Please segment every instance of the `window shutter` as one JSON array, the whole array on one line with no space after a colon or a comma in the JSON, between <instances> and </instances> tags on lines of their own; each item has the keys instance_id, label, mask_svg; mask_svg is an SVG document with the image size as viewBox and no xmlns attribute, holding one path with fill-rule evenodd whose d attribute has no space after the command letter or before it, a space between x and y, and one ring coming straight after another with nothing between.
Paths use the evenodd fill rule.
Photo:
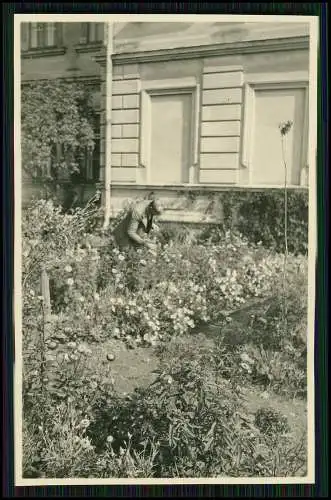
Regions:
<instances>
[{"instance_id":1,"label":"window shutter","mask_svg":"<svg viewBox=\"0 0 331 500\"><path fill-rule=\"evenodd\" d=\"M103 27L104 23L96 23L96 41L100 42L103 41L103 37L104 31Z\"/></svg>"},{"instance_id":2,"label":"window shutter","mask_svg":"<svg viewBox=\"0 0 331 500\"><path fill-rule=\"evenodd\" d=\"M58 47L62 47L63 45L63 24L59 22L58 23L54 23L55 25L55 45Z\"/></svg>"},{"instance_id":3,"label":"window shutter","mask_svg":"<svg viewBox=\"0 0 331 500\"><path fill-rule=\"evenodd\" d=\"M88 23L81 23L81 30L80 43L82 44L86 44L88 40Z\"/></svg>"},{"instance_id":4,"label":"window shutter","mask_svg":"<svg viewBox=\"0 0 331 500\"><path fill-rule=\"evenodd\" d=\"M30 48L37 48L38 46L38 23L30 23L29 28L30 28L29 39L29 44Z\"/></svg>"},{"instance_id":5,"label":"window shutter","mask_svg":"<svg viewBox=\"0 0 331 500\"><path fill-rule=\"evenodd\" d=\"M96 23L88 23L88 42L91 43L95 42L96 38Z\"/></svg>"},{"instance_id":6,"label":"window shutter","mask_svg":"<svg viewBox=\"0 0 331 500\"><path fill-rule=\"evenodd\" d=\"M46 30L46 24L44 23L37 23L37 47L40 48L45 46Z\"/></svg>"},{"instance_id":7,"label":"window shutter","mask_svg":"<svg viewBox=\"0 0 331 500\"><path fill-rule=\"evenodd\" d=\"M56 29L56 23L47 23L46 26L46 45L49 47L54 47L56 44L57 46L56 39L56 33L55 35Z\"/></svg>"},{"instance_id":8,"label":"window shutter","mask_svg":"<svg viewBox=\"0 0 331 500\"><path fill-rule=\"evenodd\" d=\"M32 24L24 22L22 23L21 24L21 50L28 50L29 48L29 29L31 25Z\"/></svg>"}]
</instances>

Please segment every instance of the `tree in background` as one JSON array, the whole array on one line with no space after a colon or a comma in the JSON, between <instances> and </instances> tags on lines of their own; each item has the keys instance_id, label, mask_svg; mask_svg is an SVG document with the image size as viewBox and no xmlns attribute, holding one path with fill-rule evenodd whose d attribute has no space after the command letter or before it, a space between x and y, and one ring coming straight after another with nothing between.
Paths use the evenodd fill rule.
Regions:
<instances>
[{"instance_id":1,"label":"tree in background","mask_svg":"<svg viewBox=\"0 0 331 500\"><path fill-rule=\"evenodd\" d=\"M62 180L73 181L81 178L81 159L92 153L94 148L94 121L95 114L92 104L92 96L84 85L80 83L57 80L50 81L40 81L27 84L22 89L21 125L22 167L26 175L33 179L41 179L51 187L55 189Z\"/></svg>"}]
</instances>

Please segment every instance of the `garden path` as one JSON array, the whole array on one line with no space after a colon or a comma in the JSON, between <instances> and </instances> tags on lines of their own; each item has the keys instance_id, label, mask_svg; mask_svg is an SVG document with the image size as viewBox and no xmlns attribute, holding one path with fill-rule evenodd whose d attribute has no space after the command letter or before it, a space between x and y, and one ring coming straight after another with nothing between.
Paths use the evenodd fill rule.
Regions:
<instances>
[{"instance_id":1,"label":"garden path","mask_svg":"<svg viewBox=\"0 0 331 500\"><path fill-rule=\"evenodd\" d=\"M156 376L154 372L158 367L159 362L154 347L137 347L134 349L128 349L123 342L116 340L107 340L109 341L89 346L93 353L89 360L91 372L99 371L105 376L113 377L115 390L121 394L129 394L139 387L146 387L153 381ZM244 400L244 404L247 409L247 413L252 415L259 409L263 407L268 407L280 411L288 420L292 431L299 437L300 437L306 428L307 410L307 405L305 401L300 399L290 400L272 393L265 392L257 387L247 387L242 389ZM209 333L200 333L195 336L197 348L199 348L199 344L208 344L212 345L214 340ZM112 362L107 359L107 354L114 354L115 358Z\"/></svg>"}]
</instances>

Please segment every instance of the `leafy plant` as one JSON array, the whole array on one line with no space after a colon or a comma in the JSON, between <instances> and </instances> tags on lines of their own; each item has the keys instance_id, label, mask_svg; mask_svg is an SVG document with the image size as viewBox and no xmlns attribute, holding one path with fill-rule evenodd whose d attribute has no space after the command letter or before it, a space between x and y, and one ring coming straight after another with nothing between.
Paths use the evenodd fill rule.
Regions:
<instances>
[{"instance_id":1,"label":"leafy plant","mask_svg":"<svg viewBox=\"0 0 331 500\"><path fill-rule=\"evenodd\" d=\"M119 251L111 240L111 229L102 233L97 228L100 211L92 201L85 207L66 214L52 202L38 201L23 216L23 336L24 368L23 404L24 410L24 469L26 477L71 477L78 475L100 477L205 477L304 474L305 446L288 433L260 430L243 405L241 389L253 385L283 394L287 397L306 396L306 311L307 263L305 257L287 254L287 330L282 327L282 274L283 256L250 241L236 232L224 231L220 242L195 240L190 237L159 244L156 257L142 251ZM160 357L160 366L155 383L125 398L114 391L112 371L96 370L97 361L91 357L92 343L110 339L123 340L129 347L156 346ZM44 265L51 280L52 315L45 329L43 299L40 290L40 262ZM196 330L204 331L209 323L214 323L216 345L197 343ZM83 421L90 423L84 429L76 427Z\"/></svg>"},{"instance_id":2,"label":"leafy plant","mask_svg":"<svg viewBox=\"0 0 331 500\"><path fill-rule=\"evenodd\" d=\"M79 83L70 83L59 80L30 82L22 87L22 109L21 113L22 127L22 163L24 171L32 178L42 177L44 182L49 181L55 182L64 178L68 179L74 174L79 173L80 159L89 151L93 151L94 145L94 113L88 89Z\"/></svg>"}]
</instances>

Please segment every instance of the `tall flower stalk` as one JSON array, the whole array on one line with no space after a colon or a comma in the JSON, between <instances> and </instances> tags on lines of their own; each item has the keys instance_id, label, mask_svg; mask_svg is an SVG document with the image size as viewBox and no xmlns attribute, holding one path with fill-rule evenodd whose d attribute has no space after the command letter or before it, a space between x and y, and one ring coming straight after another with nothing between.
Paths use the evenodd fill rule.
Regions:
<instances>
[{"instance_id":1,"label":"tall flower stalk","mask_svg":"<svg viewBox=\"0 0 331 500\"><path fill-rule=\"evenodd\" d=\"M283 278L283 314L284 330L287 334L287 299L286 276L287 267L288 251L288 226L287 222L288 218L288 204L287 181L287 176L288 170L286 158L285 141L285 137L291 129L293 122L288 120L287 122L281 123L279 126L281 136L282 152L282 157L284 168L284 248L284 255Z\"/></svg>"}]
</instances>

